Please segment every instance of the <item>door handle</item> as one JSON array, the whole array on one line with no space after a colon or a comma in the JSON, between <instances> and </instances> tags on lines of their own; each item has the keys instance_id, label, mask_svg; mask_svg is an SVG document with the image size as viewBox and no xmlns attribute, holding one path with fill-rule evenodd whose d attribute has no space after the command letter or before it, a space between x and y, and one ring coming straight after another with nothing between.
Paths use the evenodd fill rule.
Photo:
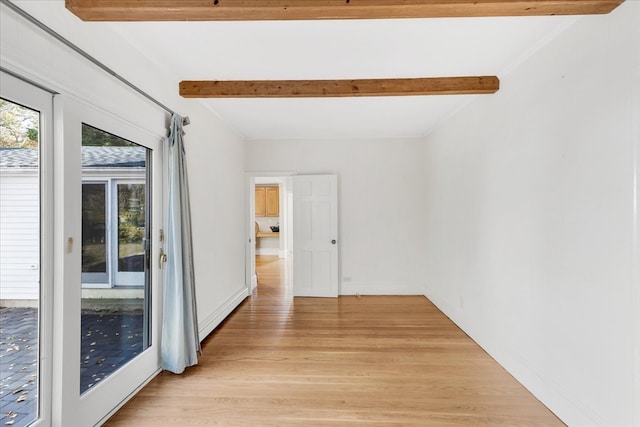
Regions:
<instances>
[{"instance_id":1,"label":"door handle","mask_svg":"<svg viewBox=\"0 0 640 427\"><path fill-rule=\"evenodd\" d=\"M167 262L167 256L162 249L160 249L159 264L159 268L161 269L163 268L163 264Z\"/></svg>"},{"instance_id":2,"label":"door handle","mask_svg":"<svg viewBox=\"0 0 640 427\"><path fill-rule=\"evenodd\" d=\"M337 243L335 239L332 239L331 242L331 244L335 245Z\"/></svg>"}]
</instances>

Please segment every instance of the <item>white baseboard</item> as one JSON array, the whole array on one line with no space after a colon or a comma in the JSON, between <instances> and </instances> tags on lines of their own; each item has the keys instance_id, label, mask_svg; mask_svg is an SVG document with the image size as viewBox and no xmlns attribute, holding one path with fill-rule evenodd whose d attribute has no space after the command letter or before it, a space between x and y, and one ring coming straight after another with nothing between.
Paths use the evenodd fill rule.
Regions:
<instances>
[{"instance_id":1,"label":"white baseboard","mask_svg":"<svg viewBox=\"0 0 640 427\"><path fill-rule=\"evenodd\" d=\"M289 251L284 250L280 250L278 255L280 256L278 257L282 259L287 258L288 253L287 255L287 252Z\"/></svg>"},{"instance_id":2,"label":"white baseboard","mask_svg":"<svg viewBox=\"0 0 640 427\"><path fill-rule=\"evenodd\" d=\"M253 292L257 287L258 283L256 274L254 274L251 279L251 284L249 294L253 293Z\"/></svg>"},{"instance_id":3,"label":"white baseboard","mask_svg":"<svg viewBox=\"0 0 640 427\"><path fill-rule=\"evenodd\" d=\"M199 333L200 341L202 341L237 307L248 295L248 289L243 285L241 289L224 303L213 313L205 319L201 320L199 323Z\"/></svg>"},{"instance_id":4,"label":"white baseboard","mask_svg":"<svg viewBox=\"0 0 640 427\"><path fill-rule=\"evenodd\" d=\"M444 314L459 327L477 344L499 364L563 421L568 425L591 427L604 426L598 416L587 408L582 407L558 384L545 378L539 374L540 370L527 361L525 357L519 356L514 350L503 346L499 349L493 344L479 338L475 331L459 319L453 304L449 303L427 288L424 295Z\"/></svg>"},{"instance_id":5,"label":"white baseboard","mask_svg":"<svg viewBox=\"0 0 640 427\"><path fill-rule=\"evenodd\" d=\"M417 286L411 285L405 282L341 282L339 294L342 295L424 295L424 288L421 286Z\"/></svg>"},{"instance_id":6,"label":"white baseboard","mask_svg":"<svg viewBox=\"0 0 640 427\"><path fill-rule=\"evenodd\" d=\"M427 299L431 302L446 316L460 327L456 321L450 317L455 314L454 306L443 299L436 295L436 293L431 291L427 288L424 294Z\"/></svg>"}]
</instances>

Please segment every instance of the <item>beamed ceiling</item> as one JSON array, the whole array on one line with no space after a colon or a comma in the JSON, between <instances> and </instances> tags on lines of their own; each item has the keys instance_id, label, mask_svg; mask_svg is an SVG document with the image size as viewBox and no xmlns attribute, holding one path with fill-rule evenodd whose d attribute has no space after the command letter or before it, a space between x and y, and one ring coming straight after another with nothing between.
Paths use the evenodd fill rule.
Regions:
<instances>
[{"instance_id":1,"label":"beamed ceiling","mask_svg":"<svg viewBox=\"0 0 640 427\"><path fill-rule=\"evenodd\" d=\"M57 0L50 1L15 0L16 4L98 58L104 56L99 44L90 41L114 35L108 44L125 43L136 49L145 60L162 67L158 70L175 82L175 93L206 105L241 136L248 139L315 138L419 137L477 96L489 96L499 90L509 90L499 79L579 19L603 19L607 17L582 17L610 13L624 2L617 1L401 0L309 0L289 1L267 0ZM126 78L127 68L118 64L107 63Z\"/></svg>"}]
</instances>

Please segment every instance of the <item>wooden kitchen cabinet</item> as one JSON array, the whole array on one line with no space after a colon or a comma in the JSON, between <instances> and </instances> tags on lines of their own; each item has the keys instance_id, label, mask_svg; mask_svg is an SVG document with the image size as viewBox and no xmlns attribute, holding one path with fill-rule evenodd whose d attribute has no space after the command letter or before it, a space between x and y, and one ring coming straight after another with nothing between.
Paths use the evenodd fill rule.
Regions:
<instances>
[{"instance_id":1,"label":"wooden kitchen cabinet","mask_svg":"<svg viewBox=\"0 0 640 427\"><path fill-rule=\"evenodd\" d=\"M266 217L279 217L279 187L266 187Z\"/></svg>"},{"instance_id":2,"label":"wooden kitchen cabinet","mask_svg":"<svg viewBox=\"0 0 640 427\"><path fill-rule=\"evenodd\" d=\"M279 187L275 186L255 186L255 215L258 217L279 217Z\"/></svg>"},{"instance_id":3,"label":"wooden kitchen cabinet","mask_svg":"<svg viewBox=\"0 0 640 427\"><path fill-rule=\"evenodd\" d=\"M255 215L258 217L264 217L266 213L266 187L259 187L255 186Z\"/></svg>"}]
</instances>

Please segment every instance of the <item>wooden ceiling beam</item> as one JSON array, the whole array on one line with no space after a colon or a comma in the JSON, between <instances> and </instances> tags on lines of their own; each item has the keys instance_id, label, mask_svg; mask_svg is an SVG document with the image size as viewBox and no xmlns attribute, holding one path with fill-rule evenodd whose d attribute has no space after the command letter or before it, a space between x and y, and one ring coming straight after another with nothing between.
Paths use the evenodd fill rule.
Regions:
<instances>
[{"instance_id":1,"label":"wooden ceiling beam","mask_svg":"<svg viewBox=\"0 0 640 427\"><path fill-rule=\"evenodd\" d=\"M295 98L340 97L393 96L440 95L475 94L488 94L495 93L499 88L499 79L495 76L476 76L468 77L420 78L392 79L330 80L272 80L250 81L182 81L179 85L180 95L186 98Z\"/></svg>"},{"instance_id":2,"label":"wooden ceiling beam","mask_svg":"<svg viewBox=\"0 0 640 427\"><path fill-rule=\"evenodd\" d=\"M564 15L607 14L621 4L625 0L531 0L527 1L507 0L87 0L86 0L65 0L67 9L85 21L193 21L290 20L355 19L428 18L449 17L531 16Z\"/></svg>"}]
</instances>

